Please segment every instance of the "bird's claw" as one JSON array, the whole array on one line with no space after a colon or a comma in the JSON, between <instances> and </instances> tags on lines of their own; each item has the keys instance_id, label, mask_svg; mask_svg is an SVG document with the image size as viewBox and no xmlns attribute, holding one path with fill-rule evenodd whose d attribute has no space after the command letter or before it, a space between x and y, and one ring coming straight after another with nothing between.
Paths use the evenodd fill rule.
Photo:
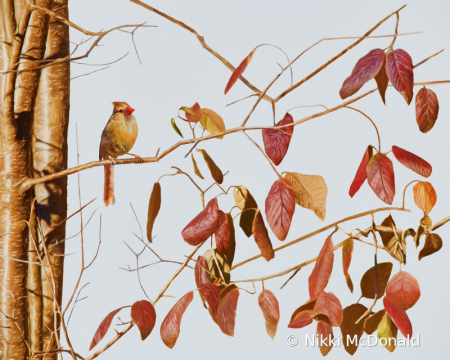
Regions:
<instances>
[{"instance_id":1,"label":"bird's claw","mask_svg":"<svg viewBox=\"0 0 450 360\"><path fill-rule=\"evenodd\" d=\"M110 156L109 157L110 162L111 160L112 165L115 165L116 163L116 159Z\"/></svg>"}]
</instances>

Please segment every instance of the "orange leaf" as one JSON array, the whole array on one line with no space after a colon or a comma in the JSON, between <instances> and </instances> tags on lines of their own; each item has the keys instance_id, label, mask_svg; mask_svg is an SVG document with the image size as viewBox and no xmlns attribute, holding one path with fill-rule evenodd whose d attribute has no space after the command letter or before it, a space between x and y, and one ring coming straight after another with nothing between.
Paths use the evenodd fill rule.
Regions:
<instances>
[{"instance_id":1,"label":"orange leaf","mask_svg":"<svg viewBox=\"0 0 450 360\"><path fill-rule=\"evenodd\" d=\"M386 104L385 97L385 93L388 86L389 80L386 73L386 56L384 56L383 63L383 64L375 78L380 95L384 104Z\"/></svg>"},{"instance_id":2,"label":"orange leaf","mask_svg":"<svg viewBox=\"0 0 450 360\"><path fill-rule=\"evenodd\" d=\"M397 327L402 333L406 337L412 337L412 326L408 316L403 308L394 300L388 297L383 297L383 303L385 308L387 312L392 319L394 323Z\"/></svg>"},{"instance_id":3,"label":"orange leaf","mask_svg":"<svg viewBox=\"0 0 450 360\"><path fill-rule=\"evenodd\" d=\"M134 322L137 326L140 331L142 341L145 340L149 335L153 329L156 321L156 313L153 305L149 301L145 300L141 300L134 303L131 309L131 317Z\"/></svg>"},{"instance_id":4,"label":"orange leaf","mask_svg":"<svg viewBox=\"0 0 450 360\"><path fill-rule=\"evenodd\" d=\"M186 107L182 107L179 109L185 111L186 119L190 122L195 122L195 123L199 121L202 115L200 105L197 103L196 103L190 108Z\"/></svg>"},{"instance_id":5,"label":"orange leaf","mask_svg":"<svg viewBox=\"0 0 450 360\"><path fill-rule=\"evenodd\" d=\"M287 236L295 209L295 196L286 179L279 179L274 182L265 201L265 211L267 220L273 232L279 240L284 240Z\"/></svg>"},{"instance_id":6,"label":"orange leaf","mask_svg":"<svg viewBox=\"0 0 450 360\"><path fill-rule=\"evenodd\" d=\"M198 214L183 230L181 234L184 240L189 244L194 246L198 245L209 238L213 234L217 224L219 217L219 211L217 198L212 198L208 203L205 209Z\"/></svg>"},{"instance_id":7,"label":"orange leaf","mask_svg":"<svg viewBox=\"0 0 450 360\"><path fill-rule=\"evenodd\" d=\"M419 285L417 279L405 271L401 271L394 275L391 279L388 284L386 290L386 296L390 298L395 300L404 310L406 310L414 306L414 305L419 299L421 294Z\"/></svg>"},{"instance_id":8,"label":"orange leaf","mask_svg":"<svg viewBox=\"0 0 450 360\"><path fill-rule=\"evenodd\" d=\"M424 87L425 88L420 89L416 96L415 104L416 108L416 121L419 126L419 130L424 133L425 133L432 129L437 119L439 110L439 104L438 99L435 93L431 90Z\"/></svg>"},{"instance_id":9,"label":"orange leaf","mask_svg":"<svg viewBox=\"0 0 450 360\"><path fill-rule=\"evenodd\" d=\"M332 327L328 322L321 320L319 321L318 321L316 334L318 337L319 348L322 355L325 356L329 353L334 345L331 341L332 341L334 337Z\"/></svg>"},{"instance_id":10,"label":"orange leaf","mask_svg":"<svg viewBox=\"0 0 450 360\"><path fill-rule=\"evenodd\" d=\"M431 175L432 171L432 166L426 161L420 157L412 153L401 148L396 146L392 146L392 151L397 160L406 167L423 176L427 178Z\"/></svg>"},{"instance_id":11,"label":"orange leaf","mask_svg":"<svg viewBox=\"0 0 450 360\"><path fill-rule=\"evenodd\" d=\"M375 279L375 267L370 268L363 276L360 284L361 288L362 296L366 298L373 299L375 298L376 288L378 288L377 295L378 300L383 296L392 270L393 264L389 262L377 264L377 286Z\"/></svg>"},{"instance_id":12,"label":"orange leaf","mask_svg":"<svg viewBox=\"0 0 450 360\"><path fill-rule=\"evenodd\" d=\"M312 310L305 310L298 312L294 312L294 313L291 318L291 320L288 326L288 328L301 328L306 326L312 323L313 319L318 315L320 315L320 313L316 311Z\"/></svg>"},{"instance_id":13,"label":"orange leaf","mask_svg":"<svg viewBox=\"0 0 450 360\"><path fill-rule=\"evenodd\" d=\"M372 146L369 145L366 150L364 154L363 158L358 168L357 172L353 181L350 187L349 193L350 197L353 197L360 188L367 178L366 168L369 162L373 155L373 150Z\"/></svg>"},{"instance_id":14,"label":"orange leaf","mask_svg":"<svg viewBox=\"0 0 450 360\"><path fill-rule=\"evenodd\" d=\"M280 316L279 305L277 300L273 293L269 290L263 290L260 294L258 298L258 303L264 315L267 334L273 339L275 336Z\"/></svg>"},{"instance_id":15,"label":"orange leaf","mask_svg":"<svg viewBox=\"0 0 450 360\"><path fill-rule=\"evenodd\" d=\"M235 325L236 311L238 300L239 294L239 290L236 288L227 293L220 301L217 312L217 322L219 326L223 333L230 336L234 336L234 329Z\"/></svg>"},{"instance_id":16,"label":"orange leaf","mask_svg":"<svg viewBox=\"0 0 450 360\"><path fill-rule=\"evenodd\" d=\"M411 103L413 96L413 88L414 82L413 65L412 60L409 54L405 51L401 49L397 49L397 50L389 52L386 59L386 73L390 81L396 90L400 92L405 99L408 105Z\"/></svg>"},{"instance_id":17,"label":"orange leaf","mask_svg":"<svg viewBox=\"0 0 450 360\"><path fill-rule=\"evenodd\" d=\"M256 50L256 47L240 64L233 72L228 82L224 91L224 94L228 94L227 93L230 89L236 82L241 75L242 75L252 59L253 56Z\"/></svg>"},{"instance_id":18,"label":"orange leaf","mask_svg":"<svg viewBox=\"0 0 450 360\"><path fill-rule=\"evenodd\" d=\"M109 313L100 324L94 335L89 348L89 352L91 350L100 342L107 332L115 315L124 307L121 307Z\"/></svg>"},{"instance_id":19,"label":"orange leaf","mask_svg":"<svg viewBox=\"0 0 450 360\"><path fill-rule=\"evenodd\" d=\"M420 260L424 257L428 256L438 251L442 248L443 242L442 244L442 240L438 234L433 233L429 233L426 237L424 246L420 252L419 253L419 260Z\"/></svg>"},{"instance_id":20,"label":"orange leaf","mask_svg":"<svg viewBox=\"0 0 450 360\"><path fill-rule=\"evenodd\" d=\"M392 161L384 154L376 153L378 154L373 155L368 164L366 170L368 182L370 186L375 193L381 200L390 205L392 204L395 194L395 186L394 171Z\"/></svg>"},{"instance_id":21,"label":"orange leaf","mask_svg":"<svg viewBox=\"0 0 450 360\"><path fill-rule=\"evenodd\" d=\"M180 333L180 328L182 316L193 299L193 291L191 291L178 300L176 304L172 308L167 315L162 323L160 331L162 340L166 346L172 349L175 345Z\"/></svg>"},{"instance_id":22,"label":"orange leaf","mask_svg":"<svg viewBox=\"0 0 450 360\"><path fill-rule=\"evenodd\" d=\"M309 286L309 293L311 299L315 298L324 290L327 285L332 272L334 259L333 246L331 236L328 236L319 254L317 259L313 270L308 280Z\"/></svg>"},{"instance_id":23,"label":"orange leaf","mask_svg":"<svg viewBox=\"0 0 450 360\"><path fill-rule=\"evenodd\" d=\"M216 226L215 233L216 249L218 253L226 257L230 266L231 266L234 258L236 244L235 239L235 232L233 220L229 213L226 214L219 210L219 219Z\"/></svg>"},{"instance_id":24,"label":"orange leaf","mask_svg":"<svg viewBox=\"0 0 450 360\"><path fill-rule=\"evenodd\" d=\"M424 211L426 216L433 208L436 203L437 199L437 195L434 188L431 183L423 181L419 181L413 188L414 200L417 206Z\"/></svg>"},{"instance_id":25,"label":"orange leaf","mask_svg":"<svg viewBox=\"0 0 450 360\"><path fill-rule=\"evenodd\" d=\"M345 339L343 342L345 349L352 356L356 351L358 347L360 339L364 331L364 321L361 321L357 324L355 324L358 319L368 310L364 305L360 304L353 304L343 309L343 319L340 327L343 339ZM346 340L350 338L353 339L356 335L357 339L356 343Z\"/></svg>"},{"instance_id":26,"label":"orange leaf","mask_svg":"<svg viewBox=\"0 0 450 360\"><path fill-rule=\"evenodd\" d=\"M275 165L279 165L282 161L286 154L288 150L291 139L293 134L294 128L293 126L289 126L281 129L263 129L262 132L265 150L266 154L272 161ZM275 126L281 126L291 124L293 123L293 119L290 114L286 113L284 118L278 122Z\"/></svg>"},{"instance_id":27,"label":"orange leaf","mask_svg":"<svg viewBox=\"0 0 450 360\"><path fill-rule=\"evenodd\" d=\"M252 228L252 232L254 237L255 242L260 250L262 256L267 262L274 258L275 254L273 250L272 244L267 231L263 218L259 209L258 208L254 217Z\"/></svg>"},{"instance_id":28,"label":"orange leaf","mask_svg":"<svg viewBox=\"0 0 450 360\"><path fill-rule=\"evenodd\" d=\"M342 252L342 259L344 276L345 276L347 284L351 292L353 292L353 284L350 276L348 272L349 267L352 259L352 257L354 242L353 238L350 238L344 241Z\"/></svg>"},{"instance_id":29,"label":"orange leaf","mask_svg":"<svg viewBox=\"0 0 450 360\"><path fill-rule=\"evenodd\" d=\"M325 315L328 317L330 321L333 326L340 326L342 322L343 316L343 311L342 306L339 300L333 293L321 292L318 297L314 309L315 311Z\"/></svg>"},{"instance_id":30,"label":"orange leaf","mask_svg":"<svg viewBox=\"0 0 450 360\"><path fill-rule=\"evenodd\" d=\"M159 212L161 204L161 187L159 182L156 182L153 187L150 197L148 209L147 230L147 237L149 242L152 243L152 231L155 220Z\"/></svg>"}]
</instances>

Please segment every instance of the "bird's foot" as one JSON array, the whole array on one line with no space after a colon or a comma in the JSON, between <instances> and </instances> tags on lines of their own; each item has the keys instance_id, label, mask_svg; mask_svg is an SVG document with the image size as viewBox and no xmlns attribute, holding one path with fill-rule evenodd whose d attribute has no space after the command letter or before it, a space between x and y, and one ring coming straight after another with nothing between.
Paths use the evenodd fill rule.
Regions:
<instances>
[{"instance_id":1,"label":"bird's foot","mask_svg":"<svg viewBox=\"0 0 450 360\"><path fill-rule=\"evenodd\" d=\"M134 154L128 153L126 154L133 156L137 159L138 163L144 163L143 157L142 159L140 156Z\"/></svg>"},{"instance_id":2,"label":"bird's foot","mask_svg":"<svg viewBox=\"0 0 450 360\"><path fill-rule=\"evenodd\" d=\"M111 161L112 165L115 165L116 163L116 159L111 156L109 156L109 160Z\"/></svg>"}]
</instances>

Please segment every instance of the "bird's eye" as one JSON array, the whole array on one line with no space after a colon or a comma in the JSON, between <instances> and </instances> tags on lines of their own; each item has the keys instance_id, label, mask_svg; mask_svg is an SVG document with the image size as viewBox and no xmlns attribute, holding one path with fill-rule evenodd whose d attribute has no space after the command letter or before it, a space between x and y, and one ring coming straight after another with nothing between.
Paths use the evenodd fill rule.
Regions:
<instances>
[{"instance_id":1,"label":"bird's eye","mask_svg":"<svg viewBox=\"0 0 450 360\"><path fill-rule=\"evenodd\" d=\"M123 109L118 109L118 112L123 112Z\"/></svg>"}]
</instances>

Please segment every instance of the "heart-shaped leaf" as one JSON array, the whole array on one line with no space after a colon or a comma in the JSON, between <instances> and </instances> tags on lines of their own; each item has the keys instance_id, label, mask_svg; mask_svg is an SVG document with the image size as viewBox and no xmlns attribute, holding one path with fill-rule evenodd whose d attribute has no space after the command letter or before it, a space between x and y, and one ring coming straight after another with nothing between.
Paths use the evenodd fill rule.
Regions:
<instances>
[{"instance_id":1,"label":"heart-shaped leaf","mask_svg":"<svg viewBox=\"0 0 450 360\"><path fill-rule=\"evenodd\" d=\"M363 158L358 168L357 172L353 181L350 187L349 192L350 197L353 197L360 188L367 178L366 168L369 162L373 155L373 150L372 146L369 145L366 150L364 154Z\"/></svg>"},{"instance_id":2,"label":"heart-shaped leaf","mask_svg":"<svg viewBox=\"0 0 450 360\"><path fill-rule=\"evenodd\" d=\"M213 178L218 184L222 184L223 180L223 174L219 167L218 167L206 151L206 150L201 149L197 149L197 151L201 153L210 171Z\"/></svg>"},{"instance_id":3,"label":"heart-shaped leaf","mask_svg":"<svg viewBox=\"0 0 450 360\"><path fill-rule=\"evenodd\" d=\"M284 179L280 178L273 183L265 202L265 211L267 220L273 232L279 240L284 240L287 236L295 209L295 196L288 182Z\"/></svg>"},{"instance_id":4,"label":"heart-shaped leaf","mask_svg":"<svg viewBox=\"0 0 450 360\"><path fill-rule=\"evenodd\" d=\"M159 212L161 205L161 187L159 182L156 182L153 187L150 197L148 209L147 230L147 237L149 242L152 243L152 231L154 224L156 218Z\"/></svg>"},{"instance_id":5,"label":"heart-shaped leaf","mask_svg":"<svg viewBox=\"0 0 450 360\"><path fill-rule=\"evenodd\" d=\"M415 105L416 109L416 121L418 125L421 132L425 133L431 130L435 124L438 116L439 108L439 103L436 94L431 90L424 87L419 90L416 96Z\"/></svg>"},{"instance_id":6,"label":"heart-shaped leaf","mask_svg":"<svg viewBox=\"0 0 450 360\"><path fill-rule=\"evenodd\" d=\"M324 290L327 285L332 272L334 259L333 246L331 236L328 236L319 254L317 259L313 270L308 280L310 297L311 299L315 298Z\"/></svg>"},{"instance_id":7,"label":"heart-shaped leaf","mask_svg":"<svg viewBox=\"0 0 450 360\"><path fill-rule=\"evenodd\" d=\"M221 299L217 312L217 322L219 326L223 333L230 336L234 336L234 332L236 313L237 306L239 294L239 289L235 288L230 291Z\"/></svg>"},{"instance_id":8,"label":"heart-shaped leaf","mask_svg":"<svg viewBox=\"0 0 450 360\"><path fill-rule=\"evenodd\" d=\"M362 296L366 298L373 299L375 298L375 292L377 295L377 299L379 299L383 296L392 270L393 264L388 262L377 264L377 285L376 285L375 272L375 266L366 271L361 280L360 286L361 288ZM376 286L378 289L377 293L376 291Z\"/></svg>"},{"instance_id":9,"label":"heart-shaped leaf","mask_svg":"<svg viewBox=\"0 0 450 360\"><path fill-rule=\"evenodd\" d=\"M395 349L397 341L397 328L388 313L384 313L384 314L377 328L377 335L379 339L385 343L385 346L388 351L393 352Z\"/></svg>"},{"instance_id":10,"label":"heart-shaped leaf","mask_svg":"<svg viewBox=\"0 0 450 360\"><path fill-rule=\"evenodd\" d=\"M348 238L350 239L345 240L342 250L342 258L344 277L345 275L347 285L352 293L353 293L353 284L350 276L348 272L348 271L352 258L354 243L354 242L353 238Z\"/></svg>"},{"instance_id":11,"label":"heart-shaped leaf","mask_svg":"<svg viewBox=\"0 0 450 360\"><path fill-rule=\"evenodd\" d=\"M89 351L93 349L102 339L106 334L109 328L114 317L123 307L121 307L109 313L100 324L94 335L89 348Z\"/></svg>"},{"instance_id":12,"label":"heart-shaped leaf","mask_svg":"<svg viewBox=\"0 0 450 360\"><path fill-rule=\"evenodd\" d=\"M204 108L201 111L200 123L203 128L211 134L215 134L226 130L225 125L223 120L217 113L210 109ZM217 139L223 139L223 136L218 136Z\"/></svg>"},{"instance_id":13,"label":"heart-shaped leaf","mask_svg":"<svg viewBox=\"0 0 450 360\"><path fill-rule=\"evenodd\" d=\"M383 304L387 312L397 327L405 337L412 337L412 326L408 316L403 308L394 300L388 297L383 297Z\"/></svg>"},{"instance_id":14,"label":"heart-shaped leaf","mask_svg":"<svg viewBox=\"0 0 450 360\"><path fill-rule=\"evenodd\" d=\"M141 300L134 303L131 309L131 317L134 322L137 326L139 330L141 335L141 339L144 340L149 336L154 327L156 320L156 313L153 305L149 301L145 300Z\"/></svg>"},{"instance_id":15,"label":"heart-shaped leaf","mask_svg":"<svg viewBox=\"0 0 450 360\"><path fill-rule=\"evenodd\" d=\"M389 52L386 59L386 73L390 81L396 90L400 92L405 99L408 105L411 103L413 96L413 88L414 82L413 65L412 60L409 54L405 51L401 49L397 49L397 50Z\"/></svg>"},{"instance_id":16,"label":"heart-shaped leaf","mask_svg":"<svg viewBox=\"0 0 450 360\"><path fill-rule=\"evenodd\" d=\"M384 154L376 153L378 154L373 155L368 164L366 170L368 182L370 186L374 192L381 200L390 205L392 204L395 194L395 182L393 165L391 160Z\"/></svg>"},{"instance_id":17,"label":"heart-shaped leaf","mask_svg":"<svg viewBox=\"0 0 450 360\"><path fill-rule=\"evenodd\" d=\"M269 290L264 289L258 297L258 303L263 313L265 319L265 323L267 334L273 339L275 336L277 330L277 326L279 321L280 315L279 305L277 300L273 293Z\"/></svg>"},{"instance_id":18,"label":"heart-shaped leaf","mask_svg":"<svg viewBox=\"0 0 450 360\"><path fill-rule=\"evenodd\" d=\"M436 203L437 199L437 195L434 188L431 183L423 181L418 181L413 188L414 200L416 204L420 209L424 211L426 216L433 208Z\"/></svg>"},{"instance_id":19,"label":"heart-shaped leaf","mask_svg":"<svg viewBox=\"0 0 450 360\"><path fill-rule=\"evenodd\" d=\"M316 335L318 339L319 347L320 351L323 356L326 356L331 350L334 345L332 341L334 338L332 327L333 326L326 321L320 320L317 325Z\"/></svg>"},{"instance_id":20,"label":"heart-shaped leaf","mask_svg":"<svg viewBox=\"0 0 450 360\"><path fill-rule=\"evenodd\" d=\"M259 209L258 208L254 217L252 228L252 234L253 232L255 242L260 250L262 256L267 262L274 258L275 254L273 250L273 247L266 228L263 218Z\"/></svg>"},{"instance_id":21,"label":"heart-shaped leaf","mask_svg":"<svg viewBox=\"0 0 450 360\"><path fill-rule=\"evenodd\" d=\"M343 340L344 338L343 344L346 351L351 355L355 353L358 347L360 339L364 331L364 319L357 324L355 324L358 319L368 310L364 305L360 304L353 304L343 309L343 317L342 322L340 326ZM356 335L356 342L347 341L349 338L353 340Z\"/></svg>"},{"instance_id":22,"label":"heart-shaped leaf","mask_svg":"<svg viewBox=\"0 0 450 360\"><path fill-rule=\"evenodd\" d=\"M401 148L396 146L392 146L392 151L397 160L406 167L412 170L422 176L426 177L426 178L430 176L432 172L432 166L426 161L420 157L412 153Z\"/></svg>"},{"instance_id":23,"label":"heart-shaped leaf","mask_svg":"<svg viewBox=\"0 0 450 360\"><path fill-rule=\"evenodd\" d=\"M224 94L226 94L244 72L251 60L256 50L256 48L252 50L252 51L240 64L233 72L228 82L224 91Z\"/></svg>"},{"instance_id":24,"label":"heart-shaped leaf","mask_svg":"<svg viewBox=\"0 0 450 360\"><path fill-rule=\"evenodd\" d=\"M287 153L294 129L293 125L279 129L263 129L262 132L265 150L266 154L272 161L275 165L279 165ZM293 123L293 117L288 113L286 113L283 119L274 126L281 126L291 124Z\"/></svg>"},{"instance_id":25,"label":"heart-shaped leaf","mask_svg":"<svg viewBox=\"0 0 450 360\"><path fill-rule=\"evenodd\" d=\"M429 233L426 237L424 246L420 252L419 253L419 260L420 260L424 257L431 255L437 252L441 249L443 244L442 240L438 234L433 233Z\"/></svg>"},{"instance_id":26,"label":"heart-shaped leaf","mask_svg":"<svg viewBox=\"0 0 450 360\"><path fill-rule=\"evenodd\" d=\"M320 313L326 315L330 321L331 325L336 326L340 326L342 322L343 316L343 311L342 306L339 300L333 293L322 292L318 295L314 309L315 311Z\"/></svg>"},{"instance_id":27,"label":"heart-shaped leaf","mask_svg":"<svg viewBox=\"0 0 450 360\"><path fill-rule=\"evenodd\" d=\"M419 299L421 294L419 285L417 279L408 273L404 271L400 271L392 277L387 286L386 291L386 296L390 298L395 300L404 310L406 310L414 306Z\"/></svg>"},{"instance_id":28,"label":"heart-shaped leaf","mask_svg":"<svg viewBox=\"0 0 450 360\"><path fill-rule=\"evenodd\" d=\"M215 231L216 250L220 254L226 257L230 266L231 266L234 258L236 244L235 239L235 232L233 220L230 213L225 214L219 209L219 219Z\"/></svg>"}]
</instances>

